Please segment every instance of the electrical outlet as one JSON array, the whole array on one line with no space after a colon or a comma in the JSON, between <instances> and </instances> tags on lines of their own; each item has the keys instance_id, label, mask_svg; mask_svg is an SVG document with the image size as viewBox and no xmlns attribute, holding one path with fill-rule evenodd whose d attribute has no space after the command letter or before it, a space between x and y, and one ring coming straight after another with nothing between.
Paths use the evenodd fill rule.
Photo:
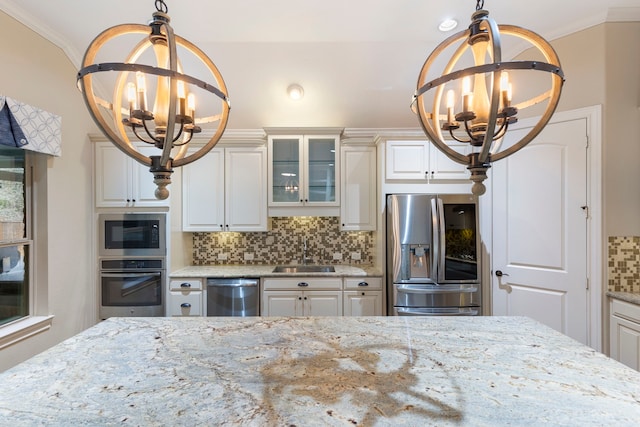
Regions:
<instances>
[{"instance_id":1,"label":"electrical outlet","mask_svg":"<svg viewBox=\"0 0 640 427\"><path fill-rule=\"evenodd\" d=\"M359 252L351 252L351 259L354 260L361 260L361 253Z\"/></svg>"},{"instance_id":2,"label":"electrical outlet","mask_svg":"<svg viewBox=\"0 0 640 427\"><path fill-rule=\"evenodd\" d=\"M217 259L220 260L228 260L228 254L226 253L218 253L217 255Z\"/></svg>"},{"instance_id":3,"label":"electrical outlet","mask_svg":"<svg viewBox=\"0 0 640 427\"><path fill-rule=\"evenodd\" d=\"M244 254L244 259L245 261L249 261L254 260L254 253L250 253L246 252Z\"/></svg>"},{"instance_id":4,"label":"electrical outlet","mask_svg":"<svg viewBox=\"0 0 640 427\"><path fill-rule=\"evenodd\" d=\"M334 252L333 255L333 260L342 260L342 253L338 252Z\"/></svg>"}]
</instances>

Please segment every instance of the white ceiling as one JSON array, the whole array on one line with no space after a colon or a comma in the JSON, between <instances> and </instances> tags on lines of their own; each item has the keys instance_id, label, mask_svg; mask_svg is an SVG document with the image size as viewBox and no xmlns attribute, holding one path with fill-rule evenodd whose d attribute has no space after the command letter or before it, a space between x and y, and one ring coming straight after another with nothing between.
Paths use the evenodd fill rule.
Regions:
<instances>
[{"instance_id":1,"label":"white ceiling","mask_svg":"<svg viewBox=\"0 0 640 427\"><path fill-rule=\"evenodd\" d=\"M224 77L232 104L228 129L252 129L295 126L315 127L382 128L417 127L418 123L409 106L423 62L436 45L449 36L436 30L439 22L446 18L455 18L460 24L454 32L465 29L476 6L476 1L360 0L326 0L313 2L301 0L240 0L236 1L188 0L166 0L174 32L197 45L214 61ZM85 50L95 36L108 27L125 23L146 24L155 10L154 0L79 1L75 0L0 0L0 9L41 34L63 49L75 65L79 66ZM498 23L523 26L550 40L607 21L640 20L640 0L540 0L529 2L506 0L486 0L484 7ZM291 82L304 86L305 96L301 101L290 101L286 95L286 88Z\"/></svg>"}]
</instances>

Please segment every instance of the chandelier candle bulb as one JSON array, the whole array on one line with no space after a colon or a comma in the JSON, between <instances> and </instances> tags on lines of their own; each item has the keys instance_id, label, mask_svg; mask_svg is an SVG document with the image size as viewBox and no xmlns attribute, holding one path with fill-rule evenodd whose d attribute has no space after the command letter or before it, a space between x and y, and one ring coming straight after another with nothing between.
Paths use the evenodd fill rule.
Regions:
<instances>
[{"instance_id":1,"label":"chandelier candle bulb","mask_svg":"<svg viewBox=\"0 0 640 427\"><path fill-rule=\"evenodd\" d=\"M146 111L146 83L145 79L144 74L140 72L136 72L136 85L138 97L138 106L141 111Z\"/></svg>"},{"instance_id":2,"label":"chandelier candle bulb","mask_svg":"<svg viewBox=\"0 0 640 427\"><path fill-rule=\"evenodd\" d=\"M193 93L190 93L187 97L187 106L188 114L192 119L194 125L195 123L195 97Z\"/></svg>"},{"instance_id":3,"label":"chandelier candle bulb","mask_svg":"<svg viewBox=\"0 0 640 427\"><path fill-rule=\"evenodd\" d=\"M503 107L505 108L510 106L511 96L511 84L509 81L509 77L508 72L504 71L501 74L500 86L501 90Z\"/></svg>"},{"instance_id":4,"label":"chandelier candle bulb","mask_svg":"<svg viewBox=\"0 0 640 427\"><path fill-rule=\"evenodd\" d=\"M179 115L183 117L185 116L186 107L185 102L186 104L186 98L184 82L178 80L177 84L177 88L179 103Z\"/></svg>"},{"instance_id":5,"label":"chandelier candle bulb","mask_svg":"<svg viewBox=\"0 0 640 427\"><path fill-rule=\"evenodd\" d=\"M136 103L136 87L134 83L130 81L127 85L127 96L129 107L129 111L130 119L133 118L133 113L136 108L135 101Z\"/></svg>"},{"instance_id":6,"label":"chandelier candle bulb","mask_svg":"<svg viewBox=\"0 0 640 427\"><path fill-rule=\"evenodd\" d=\"M463 112L467 112L471 111L472 98L473 96L471 90L471 84L470 77L463 77L462 84L462 92L463 108Z\"/></svg>"},{"instance_id":7,"label":"chandelier candle bulb","mask_svg":"<svg viewBox=\"0 0 640 427\"><path fill-rule=\"evenodd\" d=\"M453 124L454 122L453 114L454 110L455 100L455 94L454 90L448 90L447 93L447 120L448 124Z\"/></svg>"}]
</instances>

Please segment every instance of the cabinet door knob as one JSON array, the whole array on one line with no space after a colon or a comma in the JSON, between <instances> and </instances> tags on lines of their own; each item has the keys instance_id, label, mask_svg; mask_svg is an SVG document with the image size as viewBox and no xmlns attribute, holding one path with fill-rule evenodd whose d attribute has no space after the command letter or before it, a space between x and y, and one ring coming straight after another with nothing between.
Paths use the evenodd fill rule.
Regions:
<instances>
[{"instance_id":1,"label":"cabinet door knob","mask_svg":"<svg viewBox=\"0 0 640 427\"><path fill-rule=\"evenodd\" d=\"M365 292L363 292L360 294L364 296L365 294Z\"/></svg>"},{"instance_id":2,"label":"cabinet door knob","mask_svg":"<svg viewBox=\"0 0 640 427\"><path fill-rule=\"evenodd\" d=\"M191 308L191 304L189 303L182 303L181 306L183 308Z\"/></svg>"},{"instance_id":3,"label":"cabinet door knob","mask_svg":"<svg viewBox=\"0 0 640 427\"><path fill-rule=\"evenodd\" d=\"M190 288L191 286L191 284L187 282L183 282L185 283L181 283L180 287L183 288Z\"/></svg>"},{"instance_id":4,"label":"cabinet door knob","mask_svg":"<svg viewBox=\"0 0 640 427\"><path fill-rule=\"evenodd\" d=\"M298 297L299 300L302 300L302 297Z\"/></svg>"},{"instance_id":5,"label":"cabinet door knob","mask_svg":"<svg viewBox=\"0 0 640 427\"><path fill-rule=\"evenodd\" d=\"M308 283L304 282L299 282L298 285L300 287L308 287L309 285Z\"/></svg>"},{"instance_id":6,"label":"cabinet door knob","mask_svg":"<svg viewBox=\"0 0 640 427\"><path fill-rule=\"evenodd\" d=\"M307 297L305 295L304 300L307 300Z\"/></svg>"},{"instance_id":7,"label":"cabinet door knob","mask_svg":"<svg viewBox=\"0 0 640 427\"><path fill-rule=\"evenodd\" d=\"M363 281L364 282L359 282L358 285L360 287L366 287L370 285L368 283Z\"/></svg>"}]
</instances>

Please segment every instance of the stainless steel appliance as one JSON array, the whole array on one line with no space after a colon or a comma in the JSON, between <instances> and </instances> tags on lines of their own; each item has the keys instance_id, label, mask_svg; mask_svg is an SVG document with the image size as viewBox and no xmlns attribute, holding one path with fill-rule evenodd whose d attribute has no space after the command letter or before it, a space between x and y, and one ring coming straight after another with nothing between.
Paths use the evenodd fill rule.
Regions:
<instances>
[{"instance_id":1,"label":"stainless steel appliance","mask_svg":"<svg viewBox=\"0 0 640 427\"><path fill-rule=\"evenodd\" d=\"M207 316L236 316L243 317L259 315L260 295L259 279L255 278L223 278L217 279L211 278L207 280Z\"/></svg>"},{"instance_id":2,"label":"stainless steel appliance","mask_svg":"<svg viewBox=\"0 0 640 427\"><path fill-rule=\"evenodd\" d=\"M395 315L481 315L480 261L480 241L478 231L477 200L471 195L396 194L387 196L387 259L388 313Z\"/></svg>"},{"instance_id":3,"label":"stainless steel appliance","mask_svg":"<svg viewBox=\"0 0 640 427\"><path fill-rule=\"evenodd\" d=\"M152 258L148 259L100 259L100 318L105 319L109 317L149 317L164 316L165 298L165 272L164 258Z\"/></svg>"},{"instance_id":4,"label":"stainless steel appliance","mask_svg":"<svg viewBox=\"0 0 640 427\"><path fill-rule=\"evenodd\" d=\"M142 257L166 257L166 214L162 213L104 213L99 215L99 255L103 257L127 257L131 256Z\"/></svg>"}]
</instances>

